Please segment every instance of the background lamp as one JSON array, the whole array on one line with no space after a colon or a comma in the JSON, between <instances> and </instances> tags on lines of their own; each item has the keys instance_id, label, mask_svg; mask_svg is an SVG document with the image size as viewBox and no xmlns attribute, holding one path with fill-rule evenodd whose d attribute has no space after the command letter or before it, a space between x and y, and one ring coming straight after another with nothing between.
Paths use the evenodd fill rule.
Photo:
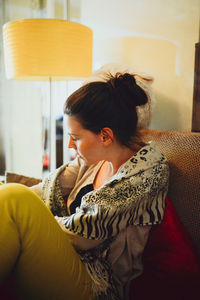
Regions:
<instances>
[{"instance_id":1,"label":"background lamp","mask_svg":"<svg viewBox=\"0 0 200 300\"><path fill-rule=\"evenodd\" d=\"M80 80L91 75L92 69L92 30L84 25L64 20L48 19L23 19L6 23L3 27L3 33L4 51L6 75L8 79L21 80L49 81L50 92L49 101L50 109L48 141L49 145L50 167L51 172L56 166L56 154L55 120L53 120L52 107L52 103L51 82L60 80L64 81L73 80Z\"/></svg>"}]
</instances>

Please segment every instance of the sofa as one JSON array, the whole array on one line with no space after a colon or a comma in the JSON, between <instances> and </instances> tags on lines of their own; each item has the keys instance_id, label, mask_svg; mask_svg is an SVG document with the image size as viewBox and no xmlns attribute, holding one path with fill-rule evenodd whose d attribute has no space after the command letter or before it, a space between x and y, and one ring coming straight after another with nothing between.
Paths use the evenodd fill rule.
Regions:
<instances>
[{"instance_id":1,"label":"sofa","mask_svg":"<svg viewBox=\"0 0 200 300\"><path fill-rule=\"evenodd\" d=\"M168 195L175 207L180 219L192 240L200 255L200 133L170 131L154 130L142 130L142 133L146 141L150 140L154 140L165 155L169 161L170 171L170 179Z\"/></svg>"},{"instance_id":2,"label":"sofa","mask_svg":"<svg viewBox=\"0 0 200 300\"><path fill-rule=\"evenodd\" d=\"M196 300L200 299L200 133L170 131L162 130L154 130L144 129L140 131L143 136L144 141L154 140L168 159L170 168L170 176L169 189L166 201L167 205L166 211L163 222L152 229L152 233L149 240L143 257L144 263L144 273L139 277L131 281L126 291L125 299L136 300L157 299L168 300ZM16 174L7 173L6 178L6 182L19 182L29 186L41 181L38 179L31 178Z\"/></svg>"},{"instance_id":3,"label":"sofa","mask_svg":"<svg viewBox=\"0 0 200 300\"><path fill-rule=\"evenodd\" d=\"M144 267L144 271L142 275L135 279L130 283L129 296L130 300L191 300L200 300L200 133L157 130L140 130L143 136L145 141L154 140L168 159L170 168L170 175L169 188L166 203L166 208L164 218L161 224L153 228L146 248L143 255Z\"/></svg>"}]
</instances>

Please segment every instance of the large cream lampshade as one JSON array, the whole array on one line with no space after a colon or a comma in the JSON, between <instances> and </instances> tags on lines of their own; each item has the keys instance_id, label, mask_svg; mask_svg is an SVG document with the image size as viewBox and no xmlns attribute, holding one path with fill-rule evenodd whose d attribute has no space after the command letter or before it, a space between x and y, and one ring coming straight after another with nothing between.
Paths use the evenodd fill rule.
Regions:
<instances>
[{"instance_id":1,"label":"large cream lampshade","mask_svg":"<svg viewBox=\"0 0 200 300\"><path fill-rule=\"evenodd\" d=\"M3 34L6 72L8 79L27 80L49 80L49 76L54 80L67 80L87 77L91 74L92 68L92 30L86 26L76 23L63 20L49 19L24 19L22 20L13 21L3 25Z\"/></svg>"},{"instance_id":2,"label":"large cream lampshade","mask_svg":"<svg viewBox=\"0 0 200 300\"><path fill-rule=\"evenodd\" d=\"M83 25L76 23L63 20L53 19L23 19L6 23L3 27L3 38L6 75L8 79L21 80L48 80L50 83L50 92L51 90L51 80L67 80L82 79L91 75L92 69L92 41L93 35L91 29ZM49 143L50 153L50 170L55 169L55 133L54 122L50 108L50 123L49 127L50 133ZM50 93L50 107L52 102Z\"/></svg>"}]
</instances>

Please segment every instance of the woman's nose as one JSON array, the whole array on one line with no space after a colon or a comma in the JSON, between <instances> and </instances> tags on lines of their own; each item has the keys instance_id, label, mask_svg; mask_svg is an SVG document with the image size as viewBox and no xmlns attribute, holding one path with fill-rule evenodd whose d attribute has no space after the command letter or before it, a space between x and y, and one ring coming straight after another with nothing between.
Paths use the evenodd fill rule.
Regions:
<instances>
[{"instance_id":1,"label":"woman's nose","mask_svg":"<svg viewBox=\"0 0 200 300\"><path fill-rule=\"evenodd\" d=\"M71 136L70 135L68 146L68 148L72 148L76 150L77 149L75 141L73 140Z\"/></svg>"}]
</instances>

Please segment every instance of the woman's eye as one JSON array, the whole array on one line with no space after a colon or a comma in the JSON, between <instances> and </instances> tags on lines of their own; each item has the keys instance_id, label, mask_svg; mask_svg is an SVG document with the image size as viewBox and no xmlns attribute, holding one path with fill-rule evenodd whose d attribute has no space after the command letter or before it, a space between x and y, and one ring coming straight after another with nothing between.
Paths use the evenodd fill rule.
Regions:
<instances>
[{"instance_id":1,"label":"woman's eye","mask_svg":"<svg viewBox=\"0 0 200 300\"><path fill-rule=\"evenodd\" d=\"M72 137L73 142L74 141L77 141L78 139L79 138Z\"/></svg>"}]
</instances>

